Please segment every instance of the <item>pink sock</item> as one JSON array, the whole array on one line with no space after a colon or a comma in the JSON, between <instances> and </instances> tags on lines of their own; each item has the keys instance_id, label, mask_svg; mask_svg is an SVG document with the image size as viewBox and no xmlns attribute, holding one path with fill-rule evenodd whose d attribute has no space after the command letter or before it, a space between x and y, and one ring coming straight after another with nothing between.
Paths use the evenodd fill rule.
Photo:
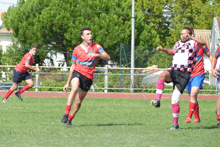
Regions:
<instances>
[{"instance_id":1,"label":"pink sock","mask_svg":"<svg viewBox=\"0 0 220 147\"><path fill-rule=\"evenodd\" d=\"M172 104L173 120L173 123L176 125L178 125L178 123L180 108L179 103L174 103L176 104Z\"/></svg>"},{"instance_id":2,"label":"pink sock","mask_svg":"<svg viewBox=\"0 0 220 147\"><path fill-rule=\"evenodd\" d=\"M157 84L156 95L156 99L161 100L162 95L164 88L164 82L166 81L159 79L158 78Z\"/></svg>"}]
</instances>

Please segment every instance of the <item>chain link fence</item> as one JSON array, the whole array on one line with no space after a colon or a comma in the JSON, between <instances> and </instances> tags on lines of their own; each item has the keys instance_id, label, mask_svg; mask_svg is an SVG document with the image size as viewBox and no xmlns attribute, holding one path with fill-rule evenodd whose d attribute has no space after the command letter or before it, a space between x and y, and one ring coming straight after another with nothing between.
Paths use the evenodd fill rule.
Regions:
<instances>
[{"instance_id":1,"label":"chain link fence","mask_svg":"<svg viewBox=\"0 0 220 147\"><path fill-rule=\"evenodd\" d=\"M106 66L104 67L96 67L94 75L93 85L91 87L91 92L102 92L106 93L109 92L126 93L130 93L131 90L130 85L130 79L131 75L130 72L131 68L114 68ZM35 83L34 87L29 90L32 91L52 91L61 92L63 88L67 81L69 73L69 67L51 67L39 66L43 71L39 73L34 71L30 71L30 76L31 74L32 79ZM146 68L134 68L134 81L135 83L133 89L134 93L156 93L156 84L157 80L164 69L159 69L153 66ZM13 79L13 72L14 66L0 66L0 91L7 91L11 87ZM205 81L203 85L204 89L200 90L200 93L207 94L216 94L218 91L215 86L210 86L208 80L209 82L209 71L207 71ZM172 93L172 88L173 88L172 84L166 84L164 91L166 93ZM18 90L27 84L23 82L19 84ZM70 87L71 89L71 84Z\"/></svg>"}]
</instances>

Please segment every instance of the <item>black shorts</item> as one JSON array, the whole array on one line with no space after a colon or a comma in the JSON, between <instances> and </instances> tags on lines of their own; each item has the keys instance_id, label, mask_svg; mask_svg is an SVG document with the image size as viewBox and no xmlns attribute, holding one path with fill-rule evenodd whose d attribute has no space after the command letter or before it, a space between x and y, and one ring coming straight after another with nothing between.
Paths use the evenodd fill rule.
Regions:
<instances>
[{"instance_id":1,"label":"black shorts","mask_svg":"<svg viewBox=\"0 0 220 147\"><path fill-rule=\"evenodd\" d=\"M74 77L78 77L80 82L80 83L79 87L84 91L89 91L91 86L93 82L92 80L83 75L77 71L74 70L72 77L73 80Z\"/></svg>"},{"instance_id":2,"label":"black shorts","mask_svg":"<svg viewBox=\"0 0 220 147\"><path fill-rule=\"evenodd\" d=\"M174 85L173 87L173 89L176 85L178 89L181 93L182 94L190 79L190 73L186 73L179 71L177 71L172 68L167 70L170 74L170 76Z\"/></svg>"},{"instance_id":3,"label":"black shorts","mask_svg":"<svg viewBox=\"0 0 220 147\"><path fill-rule=\"evenodd\" d=\"M25 73L20 72L15 69L14 68L13 78L13 82L16 83L20 83L23 81L21 80L26 80L31 79L31 77L29 73L30 72L23 72Z\"/></svg>"}]
</instances>

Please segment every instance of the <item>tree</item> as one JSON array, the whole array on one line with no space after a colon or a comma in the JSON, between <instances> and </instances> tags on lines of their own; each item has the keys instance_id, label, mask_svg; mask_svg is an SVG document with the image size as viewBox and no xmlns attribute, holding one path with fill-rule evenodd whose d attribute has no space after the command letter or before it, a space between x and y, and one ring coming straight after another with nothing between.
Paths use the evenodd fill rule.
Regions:
<instances>
[{"instance_id":1,"label":"tree","mask_svg":"<svg viewBox=\"0 0 220 147\"><path fill-rule=\"evenodd\" d=\"M73 1L65 0L22 0L18 2L18 6L9 8L7 13L3 14L3 22L7 29L11 28L13 31L13 35L26 47L34 43L41 46L42 49L49 50L64 51L65 53L66 61L71 54L72 49L82 41L80 37L80 29L83 27L90 27L94 35L93 41L102 45L109 55L116 55L110 57L115 61L119 60L119 53L120 43L130 44L131 40L131 0L114 0L110 2L107 0L71 0ZM153 42L154 38L158 36L155 31L151 30L149 26L146 26L141 15L135 14L135 21L136 26L135 31L135 44L138 45L147 46L149 42ZM136 10L137 13L143 13L142 10ZM152 44L157 44L157 41Z\"/></svg>"},{"instance_id":2,"label":"tree","mask_svg":"<svg viewBox=\"0 0 220 147\"><path fill-rule=\"evenodd\" d=\"M219 5L218 1L214 0L212 2L207 0L165 0L159 1L161 0L151 1L141 0L137 0L136 4L138 8L142 9L145 13L144 15L145 19L145 23L157 32L160 36L160 45L167 48L172 48L176 41L180 40L180 32L182 28L188 25L192 26L196 29L211 29L212 25L213 17L220 14ZM152 65L156 64L160 67L169 67L172 63L172 56L168 56L159 52L154 54L154 56L150 57L147 64Z\"/></svg>"},{"instance_id":3,"label":"tree","mask_svg":"<svg viewBox=\"0 0 220 147\"><path fill-rule=\"evenodd\" d=\"M217 16L220 11L217 6L216 8L217 3L212 3L212 4L207 0L173 0L169 5L169 6L171 10L171 22L169 34L171 35L167 38L167 46L173 46L176 41L180 40L180 32L183 27L190 25L194 27L196 29L208 29L210 30L212 26L213 17Z\"/></svg>"},{"instance_id":4,"label":"tree","mask_svg":"<svg viewBox=\"0 0 220 147\"><path fill-rule=\"evenodd\" d=\"M137 0L136 3L135 2L137 8L141 9L144 13L145 14L140 14L143 16L145 24L149 26L159 34L160 41L160 45L166 45L166 38L169 33L170 20L167 14L170 11L168 5L170 2L170 0L156 0L152 1L142 0Z\"/></svg>"},{"instance_id":5,"label":"tree","mask_svg":"<svg viewBox=\"0 0 220 147\"><path fill-rule=\"evenodd\" d=\"M6 52L5 51L2 55L2 65L15 65L19 63L24 55L24 54L28 52L28 50L23 49L19 49L19 43L17 41L16 42L14 38L12 38L12 43L9 47L8 45Z\"/></svg>"},{"instance_id":6,"label":"tree","mask_svg":"<svg viewBox=\"0 0 220 147\"><path fill-rule=\"evenodd\" d=\"M166 53L159 51L161 52L156 52L154 55L154 56L149 57L148 64L147 62L148 66L157 65L158 65L158 68L167 68L171 66L172 64L172 60L173 56L167 55Z\"/></svg>"},{"instance_id":7,"label":"tree","mask_svg":"<svg viewBox=\"0 0 220 147\"><path fill-rule=\"evenodd\" d=\"M12 44L9 46L8 47L5 53L2 54L1 59L2 57L1 62L1 64L4 65L14 65L18 64L26 53L29 52L30 46L29 48L25 48L20 45L18 41L16 41L13 37L12 39ZM47 56L47 52L41 51L43 50L38 49L38 50L35 56L33 65L35 65L37 63L41 65L43 64L45 58L49 58Z\"/></svg>"},{"instance_id":8,"label":"tree","mask_svg":"<svg viewBox=\"0 0 220 147\"><path fill-rule=\"evenodd\" d=\"M2 46L0 46L0 64L2 64L2 57L3 51Z\"/></svg>"}]
</instances>

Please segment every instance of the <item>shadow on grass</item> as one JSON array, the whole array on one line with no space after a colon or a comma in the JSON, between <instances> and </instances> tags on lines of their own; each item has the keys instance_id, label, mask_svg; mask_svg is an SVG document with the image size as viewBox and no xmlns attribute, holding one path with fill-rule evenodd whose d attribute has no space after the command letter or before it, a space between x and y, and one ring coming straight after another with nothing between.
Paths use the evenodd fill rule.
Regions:
<instances>
[{"instance_id":1,"label":"shadow on grass","mask_svg":"<svg viewBox=\"0 0 220 147\"><path fill-rule=\"evenodd\" d=\"M186 128L188 129L216 129L220 128L220 126L215 125L213 126L205 126L191 127Z\"/></svg>"},{"instance_id":2,"label":"shadow on grass","mask_svg":"<svg viewBox=\"0 0 220 147\"><path fill-rule=\"evenodd\" d=\"M92 126L96 126L100 127L105 126L133 126L144 125L140 123L128 124L118 124L110 123L108 124L85 124L77 126L79 127L83 127Z\"/></svg>"}]
</instances>

